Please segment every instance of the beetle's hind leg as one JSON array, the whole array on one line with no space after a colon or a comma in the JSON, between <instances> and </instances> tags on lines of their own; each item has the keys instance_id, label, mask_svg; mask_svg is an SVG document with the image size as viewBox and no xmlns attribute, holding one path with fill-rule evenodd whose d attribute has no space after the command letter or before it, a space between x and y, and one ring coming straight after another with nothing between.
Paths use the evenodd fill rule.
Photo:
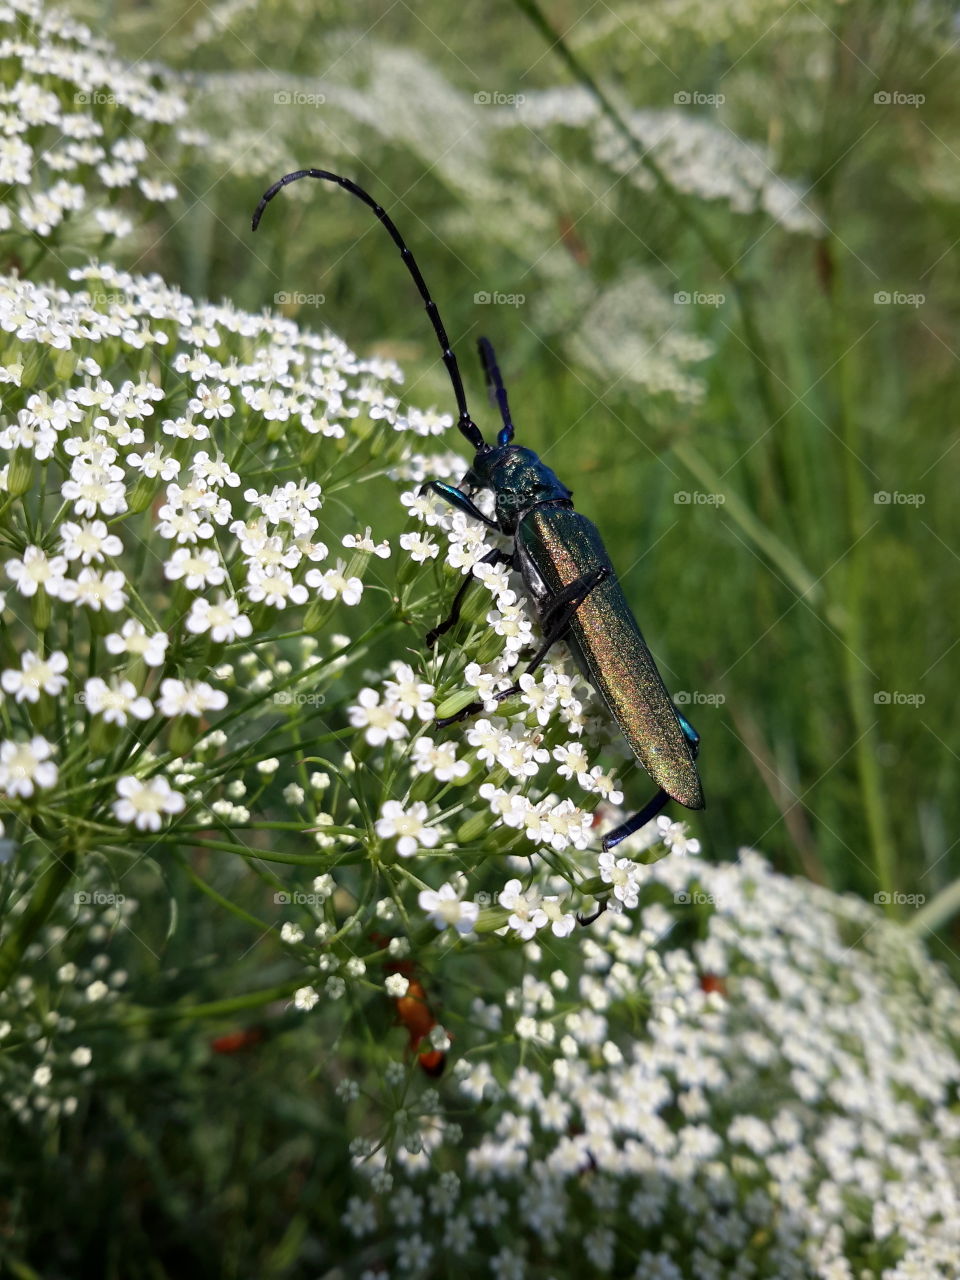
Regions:
<instances>
[{"instance_id":1,"label":"beetle's hind leg","mask_svg":"<svg viewBox=\"0 0 960 1280\"><path fill-rule=\"evenodd\" d=\"M451 629L459 621L462 604L469 589L476 580L473 570L471 568L455 595L448 616L437 624L425 637L425 646L432 649L439 637ZM476 563L492 565L512 562L512 556L497 548L493 548Z\"/></svg>"},{"instance_id":2,"label":"beetle's hind leg","mask_svg":"<svg viewBox=\"0 0 960 1280\"><path fill-rule=\"evenodd\" d=\"M603 565L575 580L549 600L542 609L542 624L546 633L543 642L527 666L525 674L533 674L545 659L550 650L566 633L576 611L591 592L611 575L609 566ZM470 704L454 715L435 721L436 726L442 728L467 718L483 709L483 702L477 701ZM520 683L515 683L495 695L495 701L500 702L520 692Z\"/></svg>"},{"instance_id":3,"label":"beetle's hind leg","mask_svg":"<svg viewBox=\"0 0 960 1280\"><path fill-rule=\"evenodd\" d=\"M602 841L602 847L605 852L614 848L649 822L662 810L671 799L670 795L661 789L642 810L635 814L606 835Z\"/></svg>"}]
</instances>

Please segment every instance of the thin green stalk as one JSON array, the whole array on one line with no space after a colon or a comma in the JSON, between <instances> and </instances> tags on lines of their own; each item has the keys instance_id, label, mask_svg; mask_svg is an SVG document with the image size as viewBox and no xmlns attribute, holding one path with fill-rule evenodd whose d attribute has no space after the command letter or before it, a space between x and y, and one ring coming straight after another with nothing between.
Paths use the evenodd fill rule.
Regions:
<instances>
[{"instance_id":1,"label":"thin green stalk","mask_svg":"<svg viewBox=\"0 0 960 1280\"><path fill-rule=\"evenodd\" d=\"M59 901L64 890L72 879L76 869L77 848L70 848L62 855L56 854L39 880L24 911L15 919L0 946L0 992L4 991L11 980L17 973L25 951L47 920Z\"/></svg>"},{"instance_id":2,"label":"thin green stalk","mask_svg":"<svg viewBox=\"0 0 960 1280\"><path fill-rule=\"evenodd\" d=\"M845 447L843 467L848 535L851 545L842 579L843 627L843 660L846 691L856 737L855 753L878 890L886 895L886 912L896 914L894 899L896 857L879 763L876 724L867 666L863 657L866 647L863 624L866 577L869 565L863 538L869 528L860 456L862 446L853 364L856 348L847 331L843 289L842 244L834 239L829 245L838 264L835 285L831 295L834 349L842 353L834 369L837 386L840 433Z\"/></svg>"},{"instance_id":3,"label":"thin green stalk","mask_svg":"<svg viewBox=\"0 0 960 1280\"><path fill-rule=\"evenodd\" d=\"M958 879L937 894L933 899L918 910L908 926L911 932L923 937L933 934L960 912L960 879Z\"/></svg>"}]
</instances>

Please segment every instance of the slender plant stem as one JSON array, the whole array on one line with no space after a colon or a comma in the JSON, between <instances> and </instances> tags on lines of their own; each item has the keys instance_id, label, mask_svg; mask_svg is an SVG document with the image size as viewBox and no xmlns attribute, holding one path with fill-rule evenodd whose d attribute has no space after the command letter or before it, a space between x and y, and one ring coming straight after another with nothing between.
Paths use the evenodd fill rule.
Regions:
<instances>
[{"instance_id":1,"label":"slender plant stem","mask_svg":"<svg viewBox=\"0 0 960 1280\"><path fill-rule=\"evenodd\" d=\"M0 992L4 991L11 980L17 973L25 951L49 917L76 871L77 851L72 847L62 854L54 853L51 861L37 883L25 909L15 920L0 945Z\"/></svg>"},{"instance_id":2,"label":"slender plant stem","mask_svg":"<svg viewBox=\"0 0 960 1280\"><path fill-rule=\"evenodd\" d=\"M861 792L869 832L876 883L884 898L887 912L895 915L894 890L896 858L877 752L878 745L868 667L865 663L866 642L863 622L865 586L868 562L863 540L868 528L861 458L862 446L854 371L856 344L851 342L847 329L843 290L843 245L832 236L827 245L837 266L832 296L833 348L841 354L833 370L837 385L841 436L843 441L843 474L846 498L847 533L851 544L841 578L843 606L843 663L847 697L856 737L855 753Z\"/></svg>"}]
</instances>

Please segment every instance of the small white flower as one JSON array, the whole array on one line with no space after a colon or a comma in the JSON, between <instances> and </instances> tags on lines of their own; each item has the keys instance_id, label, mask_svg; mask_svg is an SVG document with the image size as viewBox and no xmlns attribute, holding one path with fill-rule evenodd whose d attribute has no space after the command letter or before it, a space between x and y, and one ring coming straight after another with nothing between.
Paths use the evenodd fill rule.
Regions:
<instances>
[{"instance_id":1,"label":"small white flower","mask_svg":"<svg viewBox=\"0 0 960 1280\"><path fill-rule=\"evenodd\" d=\"M83 565L88 565L93 561L102 562L105 556L117 557L123 552L123 546L119 536L109 533L106 523L100 519L81 523L66 522L61 526L60 533L62 549L68 561L79 559Z\"/></svg>"},{"instance_id":2,"label":"small white flower","mask_svg":"<svg viewBox=\"0 0 960 1280\"><path fill-rule=\"evenodd\" d=\"M397 702L386 700L381 704L379 691L369 688L360 689L356 703L350 707L348 712L351 725L356 728L364 728L364 739L372 746L381 746L388 741L397 741L407 736L408 731L401 718L401 707Z\"/></svg>"},{"instance_id":3,"label":"small white flower","mask_svg":"<svg viewBox=\"0 0 960 1280\"><path fill-rule=\"evenodd\" d=\"M434 685L420 681L409 664L395 663L393 671L393 678L386 680L384 685L385 697L398 704L400 716L405 720L409 720L415 715L422 721L426 722L433 717L434 710L430 701L435 691Z\"/></svg>"},{"instance_id":4,"label":"small white flower","mask_svg":"<svg viewBox=\"0 0 960 1280\"><path fill-rule=\"evenodd\" d=\"M357 577L345 578L344 573L347 564L342 560L338 560L336 568L323 571L312 569L308 571L305 577L306 585L317 589L322 598L328 601L341 598L346 605L353 606L359 603L363 590L363 582Z\"/></svg>"},{"instance_id":5,"label":"small white flower","mask_svg":"<svg viewBox=\"0 0 960 1280\"><path fill-rule=\"evenodd\" d=\"M140 720L150 719L153 710L151 702L147 697L138 694L133 682L112 676L109 686L101 677L92 677L85 682L84 696L88 711L93 715L102 715L106 722L126 726L129 715Z\"/></svg>"},{"instance_id":6,"label":"small white flower","mask_svg":"<svg viewBox=\"0 0 960 1280\"><path fill-rule=\"evenodd\" d=\"M432 848L439 842L440 834L436 828L427 827L428 810L424 802L415 802L407 809L398 801L388 801L382 806L381 815L375 825L376 832L383 840L396 838L398 854L402 857L413 857L419 850Z\"/></svg>"},{"instance_id":7,"label":"small white flower","mask_svg":"<svg viewBox=\"0 0 960 1280\"><path fill-rule=\"evenodd\" d=\"M598 860L598 867L601 878L613 887L614 897L629 909L637 907L640 885L640 876L643 869L637 864L626 858L617 858L613 851L600 853Z\"/></svg>"},{"instance_id":8,"label":"small white flower","mask_svg":"<svg viewBox=\"0 0 960 1280\"><path fill-rule=\"evenodd\" d=\"M553 758L559 762L558 772L561 777L569 779L576 775L584 774L589 770L590 764L584 748L580 742L573 741L558 745L553 751Z\"/></svg>"},{"instance_id":9,"label":"small white flower","mask_svg":"<svg viewBox=\"0 0 960 1280\"><path fill-rule=\"evenodd\" d=\"M507 925L526 941L533 938L537 931L548 923L548 917L541 904L540 894L535 888L531 888L524 893L519 879L510 879L497 897L500 905L511 912Z\"/></svg>"},{"instance_id":10,"label":"small white flower","mask_svg":"<svg viewBox=\"0 0 960 1280\"><path fill-rule=\"evenodd\" d=\"M5 570L7 574L16 585L21 595L31 598L41 586L52 596L58 596L68 567L67 558L61 554L49 558L40 546L31 545L26 547L22 559L12 559L5 562Z\"/></svg>"},{"instance_id":11,"label":"small white flower","mask_svg":"<svg viewBox=\"0 0 960 1280\"><path fill-rule=\"evenodd\" d=\"M463 778L469 771L470 767L467 761L457 759L455 742L436 744L430 737L421 737L416 740L413 747L412 766L417 773L431 773L439 782L448 782L456 778Z\"/></svg>"},{"instance_id":12,"label":"small white flower","mask_svg":"<svg viewBox=\"0 0 960 1280\"><path fill-rule=\"evenodd\" d=\"M687 836L687 827L685 823L672 820L664 815L660 815L657 819L657 826L659 838L675 856L683 856L687 854L696 855L700 853L701 846L699 840Z\"/></svg>"},{"instance_id":13,"label":"small white flower","mask_svg":"<svg viewBox=\"0 0 960 1280\"><path fill-rule=\"evenodd\" d=\"M346 548L371 554L383 559L389 558L391 552L389 542L385 540L378 544L374 542L371 529L368 525L363 534L347 534L342 539L342 545Z\"/></svg>"},{"instance_id":14,"label":"small white flower","mask_svg":"<svg viewBox=\"0 0 960 1280\"><path fill-rule=\"evenodd\" d=\"M210 548L204 548L196 550L183 547L177 549L164 565L164 573L167 578L174 581L183 580L189 590L199 591L211 586L220 586L225 580L227 575L216 551Z\"/></svg>"},{"instance_id":15,"label":"small white flower","mask_svg":"<svg viewBox=\"0 0 960 1280\"><path fill-rule=\"evenodd\" d=\"M623 793L617 787L615 777L610 773L606 772L599 766L595 766L588 772L579 772L578 778L579 785L586 790L598 794L611 805L620 805L623 800Z\"/></svg>"},{"instance_id":16,"label":"small white flower","mask_svg":"<svg viewBox=\"0 0 960 1280\"><path fill-rule=\"evenodd\" d=\"M247 593L253 602L262 602L271 607L283 609L289 603L300 605L308 600L307 588L302 584L295 583L292 575L289 570L278 565L266 570L256 565L248 567Z\"/></svg>"},{"instance_id":17,"label":"small white flower","mask_svg":"<svg viewBox=\"0 0 960 1280\"><path fill-rule=\"evenodd\" d=\"M226 707L228 699L223 691L215 689L205 681L182 681L168 677L162 681L158 708L163 715L171 717L185 715L190 715L200 718L207 710L221 710Z\"/></svg>"},{"instance_id":18,"label":"small white flower","mask_svg":"<svg viewBox=\"0 0 960 1280\"><path fill-rule=\"evenodd\" d=\"M52 653L45 659L30 650L22 654L22 670L8 669L3 671L0 682L5 693L13 695L18 703L25 701L38 703L41 692L54 697L66 687L67 681L65 674L68 664L66 654L60 651Z\"/></svg>"},{"instance_id":19,"label":"small white flower","mask_svg":"<svg viewBox=\"0 0 960 1280\"><path fill-rule=\"evenodd\" d=\"M65 578L60 585L60 597L65 601L88 607L97 612L103 609L108 612L118 612L124 607L127 597L123 589L126 579L121 571L110 571L102 575L90 568L84 568L76 580Z\"/></svg>"},{"instance_id":20,"label":"small white flower","mask_svg":"<svg viewBox=\"0 0 960 1280\"><path fill-rule=\"evenodd\" d=\"M216 643L226 643L250 636L252 632L252 624L250 618L240 612L239 605L235 599L220 594L216 602L212 603L204 597L197 597L192 601L191 610L186 621L186 627L192 634L202 634L209 632Z\"/></svg>"},{"instance_id":21,"label":"small white flower","mask_svg":"<svg viewBox=\"0 0 960 1280\"><path fill-rule=\"evenodd\" d=\"M163 665L169 638L163 631L148 635L143 624L134 619L128 619L124 624L121 632L108 634L105 641L108 652L114 655L127 654L141 658L147 666L155 667Z\"/></svg>"},{"instance_id":22,"label":"small white flower","mask_svg":"<svg viewBox=\"0 0 960 1280\"><path fill-rule=\"evenodd\" d=\"M412 560L417 563L424 563L429 559L436 558L439 553L440 548L429 533L423 534L417 531L400 534L399 544L402 549L408 552Z\"/></svg>"},{"instance_id":23,"label":"small white flower","mask_svg":"<svg viewBox=\"0 0 960 1280\"><path fill-rule=\"evenodd\" d=\"M48 790L55 786L58 778L58 768L50 759L54 748L43 737L35 736L29 742L3 741L0 745L0 789L10 797L32 797L35 788Z\"/></svg>"},{"instance_id":24,"label":"small white flower","mask_svg":"<svg viewBox=\"0 0 960 1280\"><path fill-rule=\"evenodd\" d=\"M113 812L119 822L133 825L140 831L160 831L162 824L163 816L181 813L185 807L185 799L182 794L173 790L165 777L157 776L145 781L129 774L119 779L116 784L116 790L119 798L113 802Z\"/></svg>"},{"instance_id":25,"label":"small white flower","mask_svg":"<svg viewBox=\"0 0 960 1280\"><path fill-rule=\"evenodd\" d=\"M438 891L430 890L422 890L418 897L419 906L426 912L431 923L440 931L452 926L460 935L466 935L472 932L479 915L479 905L475 902L462 900L457 891L451 883L445 883Z\"/></svg>"},{"instance_id":26,"label":"small white flower","mask_svg":"<svg viewBox=\"0 0 960 1280\"><path fill-rule=\"evenodd\" d=\"M387 994L392 998L402 998L406 993L410 984L409 979L398 973L391 973L386 979L384 985Z\"/></svg>"}]
</instances>

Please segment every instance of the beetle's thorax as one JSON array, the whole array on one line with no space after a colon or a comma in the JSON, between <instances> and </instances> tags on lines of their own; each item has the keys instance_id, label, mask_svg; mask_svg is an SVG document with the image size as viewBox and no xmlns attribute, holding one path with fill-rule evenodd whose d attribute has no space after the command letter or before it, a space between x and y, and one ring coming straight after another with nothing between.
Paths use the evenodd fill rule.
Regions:
<instances>
[{"instance_id":1,"label":"beetle's thorax","mask_svg":"<svg viewBox=\"0 0 960 1280\"><path fill-rule=\"evenodd\" d=\"M556 503L571 507L572 493L532 450L518 446L508 445L485 449L476 455L469 478L480 488L489 488L494 492L496 504L496 521L502 532L512 536L521 517L532 508L548 503Z\"/></svg>"}]
</instances>

